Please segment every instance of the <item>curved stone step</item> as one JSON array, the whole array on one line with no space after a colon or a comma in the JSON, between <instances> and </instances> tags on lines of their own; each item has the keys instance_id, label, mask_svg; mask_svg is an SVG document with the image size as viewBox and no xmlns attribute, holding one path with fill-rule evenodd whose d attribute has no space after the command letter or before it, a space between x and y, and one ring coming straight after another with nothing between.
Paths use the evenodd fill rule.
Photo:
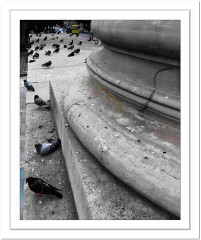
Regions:
<instances>
[{"instance_id":1,"label":"curved stone step","mask_svg":"<svg viewBox=\"0 0 201 240\"><path fill-rule=\"evenodd\" d=\"M84 105L78 105L82 102L84 103L94 104L93 102L99 94L99 89L90 87L92 82L87 77L87 71L83 69L81 76L74 78L73 73L69 71L68 80L59 80L51 81L50 90L51 101L58 132L62 142L62 148L66 163L77 209L79 219L136 219L140 220L145 219L177 219L176 217L154 204L142 196L118 179L103 166L97 160L84 146L78 139L80 137L75 135L76 131L72 131L70 126L74 128L72 110ZM86 123L91 120L85 114L85 108L83 108L80 117L78 112L73 111L78 118L86 121ZM64 113L67 112L68 119L72 119L68 123ZM94 140L92 140L91 147L94 146Z\"/></svg>"},{"instance_id":2,"label":"curved stone step","mask_svg":"<svg viewBox=\"0 0 201 240\"><path fill-rule=\"evenodd\" d=\"M79 88L86 88L97 94L89 99L87 95L79 93L79 100L73 105L71 101L74 94L74 83L69 89L71 93L65 98L64 103L65 114L69 124L81 142L96 159L112 173L128 185L152 201L176 215L180 217L180 142L179 125L173 122L168 122L161 118L156 117L154 114L143 114L139 113L138 109L131 105L114 96L110 95L106 92L90 78Z\"/></svg>"}]
</instances>

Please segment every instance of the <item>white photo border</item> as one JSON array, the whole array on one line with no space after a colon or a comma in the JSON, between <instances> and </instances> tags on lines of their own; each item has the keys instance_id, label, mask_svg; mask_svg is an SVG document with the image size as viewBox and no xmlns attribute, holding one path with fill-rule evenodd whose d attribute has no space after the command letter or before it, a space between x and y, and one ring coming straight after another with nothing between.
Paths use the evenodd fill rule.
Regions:
<instances>
[{"instance_id":1,"label":"white photo border","mask_svg":"<svg viewBox=\"0 0 201 240\"><path fill-rule=\"evenodd\" d=\"M10 116L9 119L1 121L1 145L4 141L8 143L10 138L10 146L5 146L1 152L3 160L3 152L8 152L10 161L6 160L1 161L1 166L5 164L5 167L1 167L1 181L3 192L9 196L9 201L1 198L1 222L4 232L4 236L20 236L19 233L23 231L30 236L37 237L46 236L45 233L49 232L50 238L58 238L55 230L59 230L65 234L82 237L88 232L88 236L93 233L100 237L118 236L118 238L135 235L139 238L145 238L149 237L160 238L164 237L171 238L191 238L192 234L200 238L198 225L200 221L200 203L199 181L200 177L199 172L200 167L199 162L195 159L199 159L199 133L198 129L200 116L196 118L196 113L199 108L199 91L200 87L199 83L195 80L199 78L199 55L197 47L199 47L199 27L200 5L198 1L192 2L175 1L163 2L132 2L128 1L121 2L115 2L115 10L113 1L107 1L107 8L97 9L98 5L91 2L60 2L65 9L54 9L54 4L58 5L59 1L39 1L40 8L36 7L36 2L12 2L2 3L1 14L1 28L7 37L1 39L1 80L9 75L9 79L1 88L1 106L4 114ZM181 115L181 144L182 148L181 159L185 159L181 162L181 170L182 179L181 187L182 191L181 200L181 220L177 221L142 221L124 221L112 221L106 220L102 221L98 220L94 221L82 220L77 221L73 220L47 220L43 221L31 220L20 220L19 205L19 172L20 166L19 139L15 136L20 136L19 131L19 92L15 91L19 88L19 71L19 20L44 19L78 19L77 15L79 12L79 19L152 19L174 19L181 20L181 104L182 108ZM9 184L9 189L2 184L6 179ZM68 8L76 3L80 9ZM9 103L10 108L4 106L6 98ZM9 130L3 129L4 123L8 125ZM130 9L125 8L125 2L127 2ZM99 6L103 7L103 3L99 2ZM47 10L47 3L50 3ZM40 230L38 234L35 230ZM70 230L68 233L64 230ZM101 12L101 16L97 14Z\"/></svg>"}]
</instances>

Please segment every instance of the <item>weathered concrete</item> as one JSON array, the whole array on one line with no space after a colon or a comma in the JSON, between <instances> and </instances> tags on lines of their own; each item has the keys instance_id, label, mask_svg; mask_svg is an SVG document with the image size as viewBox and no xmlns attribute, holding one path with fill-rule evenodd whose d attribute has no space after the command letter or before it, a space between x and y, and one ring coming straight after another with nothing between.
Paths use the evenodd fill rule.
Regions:
<instances>
[{"instance_id":1,"label":"weathered concrete","mask_svg":"<svg viewBox=\"0 0 201 240\"><path fill-rule=\"evenodd\" d=\"M57 197L49 195L44 195L40 197L36 197L34 193L29 189L27 184L24 185L24 204L23 219L26 220L71 220L77 219L77 213L74 204L74 200L70 183L63 158L62 150L60 149L46 156L41 156L36 153L34 144L46 141L46 138L58 138L56 127L54 123L52 111L44 108L40 108L34 104L34 95L36 94L45 100L49 100L49 82L51 75L51 69L42 69L40 65L49 59L44 54L44 52L52 42L47 40L47 45L44 49L44 51L38 51L41 57L34 63L28 63L28 73L27 80L32 82L36 92L27 92L26 103L26 118L25 151L25 158L21 162L21 167L24 168L25 174L25 178L29 176L39 177L58 188L62 188L63 199L58 199ZM23 78L21 78L21 86L23 86ZM44 38L45 34L41 36ZM29 59L31 59L30 55Z\"/></svg>"},{"instance_id":2,"label":"weathered concrete","mask_svg":"<svg viewBox=\"0 0 201 240\"><path fill-rule=\"evenodd\" d=\"M83 85L79 84L87 81L87 74L86 69L80 69L77 79L74 74L74 69L68 69L68 80L52 80L50 87L50 94L56 125L57 125L58 133L62 141L62 148L68 170L76 205L79 219L109 219L114 220L121 219L130 220L173 219L177 219L174 216L157 206L142 196L118 179L99 163L96 158L93 157L77 138L74 133L77 133L73 127L74 132L71 129L64 114L63 103L63 97L67 94L66 101L67 99L72 106L78 106L80 99L83 93L87 98L95 96L92 94L88 95L85 84ZM86 125L91 121L90 116L85 120ZM86 139L87 135L82 136ZM84 112L87 109L83 108ZM94 141L90 143L93 145ZM95 109L98 106L94 106ZM86 114L82 112L83 115Z\"/></svg>"}]
</instances>

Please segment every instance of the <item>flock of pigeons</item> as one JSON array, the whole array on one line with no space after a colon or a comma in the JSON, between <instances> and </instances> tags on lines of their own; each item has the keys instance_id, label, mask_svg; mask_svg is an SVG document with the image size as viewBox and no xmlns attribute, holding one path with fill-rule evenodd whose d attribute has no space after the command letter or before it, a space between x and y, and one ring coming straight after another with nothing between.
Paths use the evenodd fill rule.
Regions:
<instances>
[{"instance_id":1,"label":"flock of pigeons","mask_svg":"<svg viewBox=\"0 0 201 240\"><path fill-rule=\"evenodd\" d=\"M58 198L62 198L62 194L57 191L61 191L61 189L59 189L49 184L40 178L39 178L30 177L26 178L26 183L28 183L30 190L31 190L36 193L37 197L43 194L51 194L57 196ZM61 142L60 139L47 139L47 142L41 144L39 143L34 145L38 154L42 155L46 155L56 150L61 146ZM39 58L39 54L37 51L43 50L43 48L47 45L44 43L47 39L47 35L43 40L43 43L40 45L35 47L35 53L34 54L34 50L32 50L28 52L28 56L32 55L32 59L28 62L31 63L36 61L34 60ZM50 106L41 98L37 95L35 95L34 98L34 102L37 106L47 108L45 109L50 109ZM24 81L24 86L27 90L31 91L35 91L34 87L32 85L29 81L25 80ZM67 49L71 51L74 47L74 42L72 39L71 42L67 45L62 46ZM60 44L58 44L54 43L52 46L54 49L53 53L58 53L60 49ZM79 47L72 52L67 57L71 57L80 52L80 51ZM43 64L42 63L42 67L50 67L51 63L53 62L49 61ZM32 44L34 44L34 41L29 41L27 48L28 49L32 48ZM44 54L50 56L52 51L48 50ZM82 41L78 41L77 45L82 45ZM35 42L36 43L40 41L39 37ZM53 40L58 39L58 37L50 39ZM41 34L37 34L36 36L41 37ZM97 42L96 40L94 44L98 44L98 40ZM63 39L61 39L60 42L63 42ZM72 34L68 35L72 37ZM30 38L32 38L32 35L30 35ZM91 37L90 39L87 41L91 41ZM54 36L54 32L52 35ZM86 63L86 58L85 61Z\"/></svg>"}]
</instances>

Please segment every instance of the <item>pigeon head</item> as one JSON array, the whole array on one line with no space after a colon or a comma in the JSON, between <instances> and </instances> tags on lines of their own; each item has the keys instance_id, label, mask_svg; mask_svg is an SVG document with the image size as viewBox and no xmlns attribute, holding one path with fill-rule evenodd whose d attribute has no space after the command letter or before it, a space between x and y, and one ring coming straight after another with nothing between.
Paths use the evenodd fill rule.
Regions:
<instances>
[{"instance_id":1,"label":"pigeon head","mask_svg":"<svg viewBox=\"0 0 201 240\"><path fill-rule=\"evenodd\" d=\"M39 98L39 96L37 95L35 95L34 98L35 99Z\"/></svg>"},{"instance_id":2,"label":"pigeon head","mask_svg":"<svg viewBox=\"0 0 201 240\"><path fill-rule=\"evenodd\" d=\"M33 177L30 177L26 178L26 183L30 183L35 179Z\"/></svg>"},{"instance_id":3,"label":"pigeon head","mask_svg":"<svg viewBox=\"0 0 201 240\"><path fill-rule=\"evenodd\" d=\"M41 147L41 144L35 144L35 148L38 149Z\"/></svg>"},{"instance_id":4,"label":"pigeon head","mask_svg":"<svg viewBox=\"0 0 201 240\"><path fill-rule=\"evenodd\" d=\"M27 80L22 80L25 82L27 82Z\"/></svg>"}]
</instances>

